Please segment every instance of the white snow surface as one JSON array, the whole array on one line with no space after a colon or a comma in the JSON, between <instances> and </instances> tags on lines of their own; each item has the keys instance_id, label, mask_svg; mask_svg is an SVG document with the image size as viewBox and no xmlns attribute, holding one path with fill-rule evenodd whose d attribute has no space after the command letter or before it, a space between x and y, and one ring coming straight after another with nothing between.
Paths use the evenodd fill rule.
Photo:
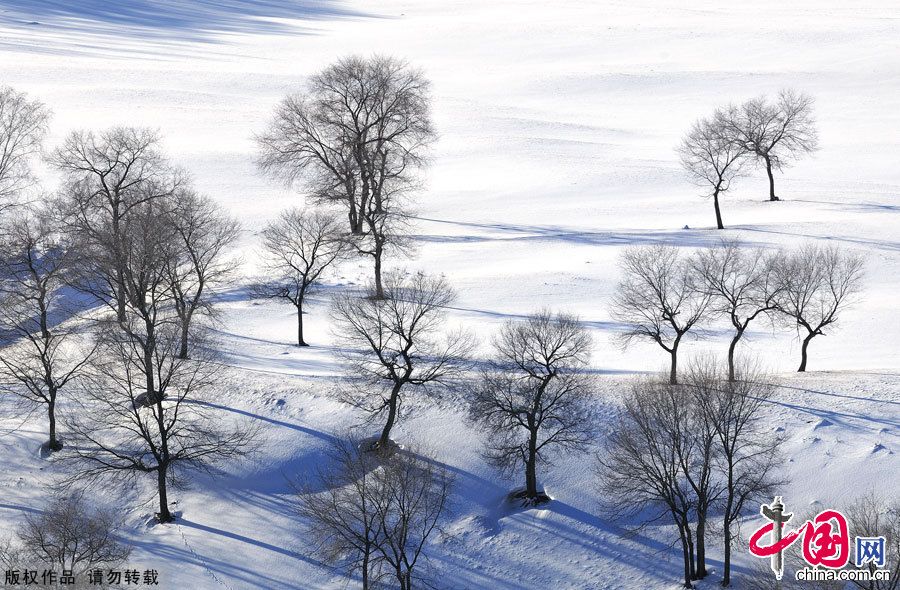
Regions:
<instances>
[{"instance_id":1,"label":"white snow surface","mask_svg":"<svg viewBox=\"0 0 900 590\"><path fill-rule=\"evenodd\" d=\"M388 266L445 273L460 293L449 319L478 333L481 355L498 324L545 306L575 312L589 325L595 341L593 366L601 377L596 399L603 432L614 429L619 397L636 375L664 368L666 357L654 344L618 347L608 305L617 281L616 257L630 244L670 243L687 249L713 244L723 235L765 246L795 247L806 241L839 244L867 256L864 294L834 330L812 342L809 374L793 373L800 353L796 333L759 322L741 346L784 384L766 410L773 428L785 429L784 501L797 511L846 503L870 489L895 498L900 487L900 300L900 6L895 2L623 2L453 1L349 3L260 0L108 3L14 0L0 5L0 82L44 100L53 110L50 148L72 129L135 125L159 128L170 156L190 172L197 186L242 220L246 281L257 272L256 232L280 210L304 198L255 171L253 134L263 129L278 99L301 88L305 77L346 54L393 53L424 69L433 83L433 116L440 138L434 147L414 231L419 255ZM292 482L314 473L332 438L364 418L329 394L343 367L332 351L327 312L329 292L367 282L369 266L349 262L332 275L306 316L310 349L292 347L296 321L291 306L251 300L240 283L220 295L222 368L217 401L224 418L258 421L266 435L259 453L214 475L189 473L190 487L171 492L180 520L172 526L148 526L154 503L153 488L95 493L125 510L128 539L136 548L128 564L159 568L164 588L346 588L348 580L312 555L292 506ZM458 476L445 536L429 546L430 569L439 588L677 588L681 560L671 528L658 523L632 535L602 512L592 451L561 457L541 477L554 501L538 510L509 510L502 497L520 482L502 478L480 457L482 434L466 421L464 409L450 399L412 402L394 437L404 446L425 448ZM815 95L821 150L777 175L780 203L768 203L765 172L756 170L723 199L726 232L715 231L712 207L685 178L673 149L693 121L719 105L777 91L787 86ZM44 424L37 418L1 423L0 533L9 534L25 515L42 509L60 469L39 456ZM724 353L728 327L716 324L705 340L686 342L682 361L708 350ZM718 541L710 538L713 575L701 586L714 588L722 559ZM735 551L738 578L756 564L743 546ZM54 174L44 169L44 187L53 191Z\"/></svg>"}]
</instances>

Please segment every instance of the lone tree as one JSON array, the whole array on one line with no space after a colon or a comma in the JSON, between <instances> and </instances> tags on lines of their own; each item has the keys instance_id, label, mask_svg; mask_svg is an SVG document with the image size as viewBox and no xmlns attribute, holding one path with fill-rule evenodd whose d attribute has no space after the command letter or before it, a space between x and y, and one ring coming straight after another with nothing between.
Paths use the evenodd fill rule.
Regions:
<instances>
[{"instance_id":1,"label":"lone tree","mask_svg":"<svg viewBox=\"0 0 900 590\"><path fill-rule=\"evenodd\" d=\"M769 201L780 200L775 194L773 170L781 170L794 160L818 149L818 141L813 112L813 97L786 88L780 92L776 102L770 103L764 96L747 101L730 118L730 128L735 138L743 144L748 152L764 163L769 181Z\"/></svg>"},{"instance_id":2,"label":"lone tree","mask_svg":"<svg viewBox=\"0 0 900 590\"><path fill-rule=\"evenodd\" d=\"M797 371L802 372L806 370L809 344L814 337L825 334L825 329L837 322L840 314L850 305L861 289L864 269L864 260L860 255L844 251L834 245L822 246L806 244L780 259L777 267L779 291L777 299L778 310L794 323L799 331L805 331L801 346L801 362Z\"/></svg>"},{"instance_id":3,"label":"lone tree","mask_svg":"<svg viewBox=\"0 0 900 590\"><path fill-rule=\"evenodd\" d=\"M102 302L115 300L118 320L125 321L127 300L126 263L129 217L136 209L149 202L172 197L184 182L182 175L171 167L160 152L158 134L147 129L116 127L98 134L90 132L73 132L52 155L51 162L64 176L61 196L69 233L77 239L85 280L79 282L79 287Z\"/></svg>"},{"instance_id":4,"label":"lone tree","mask_svg":"<svg viewBox=\"0 0 900 590\"><path fill-rule=\"evenodd\" d=\"M684 139L678 149L682 164L691 180L706 191L707 195L712 197L718 230L724 228L720 207L719 197L729 190L734 179L740 175L747 151L745 146L730 132L728 121L731 114L718 109L711 118L698 120Z\"/></svg>"},{"instance_id":5,"label":"lone tree","mask_svg":"<svg viewBox=\"0 0 900 590\"><path fill-rule=\"evenodd\" d=\"M508 474L523 465L525 469L525 488L514 495L530 504L548 501L549 497L538 488L537 463L547 461L554 451L583 449L590 440L591 414L588 401L593 386L590 378L583 372L589 361L591 340L586 330L574 316L541 311L522 321L510 321L504 325L494 341L494 358L471 394L470 416L485 426L489 433L487 457Z\"/></svg>"},{"instance_id":6,"label":"lone tree","mask_svg":"<svg viewBox=\"0 0 900 590\"><path fill-rule=\"evenodd\" d=\"M429 457L404 451L386 458L359 451L359 441L340 441L335 444L332 465L320 471L314 481L302 482L298 490L297 506L299 515L306 520L314 551L326 562L342 566L351 575L359 572L363 590L389 585L385 581L393 576L397 588L410 590L425 578L421 573L427 543L440 528L440 521L446 511L453 479L446 469L440 467Z\"/></svg>"},{"instance_id":7,"label":"lone tree","mask_svg":"<svg viewBox=\"0 0 900 590\"><path fill-rule=\"evenodd\" d=\"M66 425L75 440L66 453L80 469L75 477L100 478L117 477L132 481L139 473L156 475L159 504L158 520L164 523L173 520L168 501L168 487L179 468L189 466L203 467L217 459L240 456L250 450L254 431L246 426L230 428L214 419L202 398L211 387L216 372L200 348L189 352L192 360L180 358L181 328L172 302L169 278L174 230L168 222L164 201L150 200L136 207L130 216L122 254L125 304L124 320L118 319L118 303L112 299L107 304L117 317L101 321L95 338L101 344L86 376L81 395L94 409L71 417Z\"/></svg>"},{"instance_id":8,"label":"lone tree","mask_svg":"<svg viewBox=\"0 0 900 590\"><path fill-rule=\"evenodd\" d=\"M382 297L381 261L385 249L378 245L382 231L396 229L395 225L386 222L403 216L405 194L416 186L416 172L425 165L424 151L435 137L430 118L429 83L422 72L395 58L383 56L365 58L353 56L342 59L311 78L305 91L282 100L267 131L256 137L260 152L258 163L261 169L290 183L299 181L311 196L321 201L341 203L346 206L351 234L358 238L361 253L373 256L375 267L375 290Z\"/></svg>"},{"instance_id":9,"label":"lone tree","mask_svg":"<svg viewBox=\"0 0 900 590\"><path fill-rule=\"evenodd\" d=\"M40 153L42 142L46 134L50 111L38 100L30 100L26 94L18 92L12 88L0 86L0 212L18 203L22 192L32 186L34 178L31 168L31 159Z\"/></svg>"},{"instance_id":10,"label":"lone tree","mask_svg":"<svg viewBox=\"0 0 900 590\"><path fill-rule=\"evenodd\" d=\"M677 384L677 362L678 348L685 335L704 319L710 297L700 289L686 261L681 257L677 247L658 245L646 247L632 247L625 250L620 261L620 267L624 276L619 284L612 308L614 317L628 326L619 338L626 345L636 338L653 340L670 355L670 383Z\"/></svg>"},{"instance_id":11,"label":"lone tree","mask_svg":"<svg viewBox=\"0 0 900 590\"><path fill-rule=\"evenodd\" d=\"M187 358L193 319L199 314L210 315L213 311L210 293L212 289L223 286L233 275L238 260L225 257L240 234L240 223L235 219L221 212L219 206L211 199L188 190L178 192L169 217L174 233L172 244L173 254L168 260L168 280L175 309L181 327L180 358Z\"/></svg>"},{"instance_id":12,"label":"lone tree","mask_svg":"<svg viewBox=\"0 0 900 590\"><path fill-rule=\"evenodd\" d=\"M348 244L339 218L327 210L293 208L282 212L277 219L266 226L262 232L263 247L268 257L268 267L276 278L259 283L255 290L259 296L286 299L297 308L297 346L309 346L304 338L303 319L303 308L307 297L315 288L326 271L347 254Z\"/></svg>"},{"instance_id":13,"label":"lone tree","mask_svg":"<svg viewBox=\"0 0 900 590\"><path fill-rule=\"evenodd\" d=\"M49 438L48 447L51 452L60 450L63 446L57 435L57 405L59 394L80 371L91 355L92 350L79 355L77 346L72 352L65 350L75 330L66 321L73 310L63 291L73 271L69 246L55 230L48 211L40 210L15 218L5 229L2 243L4 255L0 257L0 320L3 328L19 340L0 350L0 388L19 397L29 405L45 407L48 420Z\"/></svg>"},{"instance_id":14,"label":"lone tree","mask_svg":"<svg viewBox=\"0 0 900 590\"><path fill-rule=\"evenodd\" d=\"M352 376L367 382L367 386L354 383L343 395L346 401L375 415L387 411L385 424L374 449L386 451L389 447L391 431L396 422L402 401L411 389L426 389L446 382L457 373L470 346L470 338L461 330L440 335L446 309L456 296L445 279L418 272L410 276L390 274L385 277L383 299L377 298L373 287L362 297L349 293L335 298L332 313L342 353L349 364L349 371Z\"/></svg>"},{"instance_id":15,"label":"lone tree","mask_svg":"<svg viewBox=\"0 0 900 590\"><path fill-rule=\"evenodd\" d=\"M776 270L777 253L773 254L761 249L748 249L738 240L723 240L721 245L697 252L690 262L693 273L699 278L699 288L711 297L710 312L727 317L735 330L728 349L728 368L729 380L735 381L735 350L751 322L763 315L773 312L776 308L776 300L780 293L780 288Z\"/></svg>"}]
</instances>

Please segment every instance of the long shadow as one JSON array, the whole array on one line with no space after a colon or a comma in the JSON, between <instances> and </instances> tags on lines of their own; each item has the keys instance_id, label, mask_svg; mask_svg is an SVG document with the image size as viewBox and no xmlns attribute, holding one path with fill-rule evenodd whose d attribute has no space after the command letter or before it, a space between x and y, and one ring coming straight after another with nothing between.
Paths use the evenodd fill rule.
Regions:
<instances>
[{"instance_id":1,"label":"long shadow","mask_svg":"<svg viewBox=\"0 0 900 590\"><path fill-rule=\"evenodd\" d=\"M870 247L882 250L893 251L900 251L900 242L893 241L843 236L819 235L781 231L748 226L733 226L737 229L749 232L765 233L798 237L819 240L841 242Z\"/></svg>"},{"instance_id":2,"label":"long shadow","mask_svg":"<svg viewBox=\"0 0 900 590\"><path fill-rule=\"evenodd\" d=\"M312 22L338 19L371 18L375 15L348 8L340 2L325 0L131 0L119 2L104 0L4 0L0 24L27 27L140 39L213 42L215 35L225 33L309 34L315 30L308 26L299 27L290 21Z\"/></svg>"},{"instance_id":3,"label":"long shadow","mask_svg":"<svg viewBox=\"0 0 900 590\"><path fill-rule=\"evenodd\" d=\"M884 418L879 418L862 414L846 412L841 412L830 409L815 408L796 404L769 399L765 402L780 406L809 414L832 421L842 422L846 427L853 428L858 428L841 420L841 418L848 420L855 420L867 422L872 422L879 425L895 428L900 428L900 420Z\"/></svg>"},{"instance_id":4,"label":"long shadow","mask_svg":"<svg viewBox=\"0 0 900 590\"><path fill-rule=\"evenodd\" d=\"M180 526L197 529L205 532L214 534L245 543L277 553L300 560L319 567L327 567L320 562L284 548L280 547L239 534L188 520L182 518L177 521Z\"/></svg>"},{"instance_id":5,"label":"long shadow","mask_svg":"<svg viewBox=\"0 0 900 590\"><path fill-rule=\"evenodd\" d=\"M33 514L41 514L44 512L41 510L21 505L17 505L11 504L0 503L0 509L12 510L16 511L25 512Z\"/></svg>"},{"instance_id":6,"label":"long shadow","mask_svg":"<svg viewBox=\"0 0 900 590\"><path fill-rule=\"evenodd\" d=\"M848 399L859 401L879 403L883 404L900 405L900 401L882 399L878 398L854 396L850 395L837 393L814 390L801 387L792 386L781 384L764 384L787 389L796 390L818 395Z\"/></svg>"},{"instance_id":7,"label":"long shadow","mask_svg":"<svg viewBox=\"0 0 900 590\"><path fill-rule=\"evenodd\" d=\"M412 237L417 240L428 242L491 242L514 241L560 241L593 246L663 245L687 247L706 247L719 245L721 234L701 229L667 230L642 230L596 231L548 225L528 225L464 222L421 217L416 218L423 221L498 232L499 236L487 235L449 236L421 234ZM755 242L747 242L748 246L760 245Z\"/></svg>"},{"instance_id":8,"label":"long shadow","mask_svg":"<svg viewBox=\"0 0 900 590\"><path fill-rule=\"evenodd\" d=\"M299 431L332 444L336 444L339 439L329 434L293 423L279 420L251 412L211 402L196 400L189 400L185 402L209 407L241 415L266 422L275 425Z\"/></svg>"}]
</instances>

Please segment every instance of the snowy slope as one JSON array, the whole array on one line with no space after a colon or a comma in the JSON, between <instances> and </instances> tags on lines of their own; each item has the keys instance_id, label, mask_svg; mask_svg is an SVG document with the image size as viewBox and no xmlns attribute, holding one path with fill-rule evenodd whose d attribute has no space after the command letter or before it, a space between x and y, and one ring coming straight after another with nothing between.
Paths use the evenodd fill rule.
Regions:
<instances>
[{"instance_id":1,"label":"snowy slope","mask_svg":"<svg viewBox=\"0 0 900 590\"><path fill-rule=\"evenodd\" d=\"M754 244L790 247L808 240L833 241L867 255L864 297L829 335L812 342L809 375L793 375L800 348L793 334L759 323L743 349L785 380L771 418L785 429L790 483L783 496L794 505L845 501L871 486L896 495L900 420L900 258L900 7L887 0L851 6L835 2L729 4L658 2L494 2L460 1L356 3L260 1L127 2L113 14L98 0L75 3L15 0L0 5L0 81L39 97L53 109L51 147L69 130L125 124L158 127L170 155L192 173L198 187L243 219L247 279L255 273L255 231L282 208L303 198L259 176L254 169L252 134L263 127L276 101L334 58L353 52L397 54L424 68L434 84L434 121L439 132L415 230L419 256L390 264L446 273L461 295L450 317L485 337L501 322L545 305L577 312L595 336L594 366L603 374L597 400L606 429L613 428L617 399L633 373L658 370L666 360L653 345L618 349L608 304L617 279L616 258L628 244L670 243L688 248L712 244L723 234ZM146 528L152 502L129 512L130 536L137 548L132 561L165 570L171 588L343 588L347 582L305 552L302 527L290 510L290 481L311 472L332 437L363 418L327 395L341 364L330 354L326 293L368 280L368 267L349 262L310 309L308 351L291 346L295 321L290 307L250 301L240 285L222 295L223 415L261 422L267 437L260 454L212 479L197 474L190 489L175 493L182 516L178 526ZM680 558L669 546L671 531L650 528L626 540L619 525L602 518L590 453L559 461L543 480L555 500L547 509L506 514L499 500L514 483L500 478L479 458L479 435L451 402L418 404L396 435L403 444L425 444L459 476L447 538L432 549L432 564L446 588L675 588ZM727 232L714 232L712 207L684 177L673 149L693 120L721 104L775 91L787 85L814 94L822 149L777 178L781 203L768 203L761 170L742 181L723 203ZM33 420L2 436L4 532L45 501L38 483L52 481L53 469L39 458L40 422ZM724 351L726 327L714 327L707 342L688 342L685 357L707 350ZM739 550L742 568L751 561Z\"/></svg>"}]
</instances>

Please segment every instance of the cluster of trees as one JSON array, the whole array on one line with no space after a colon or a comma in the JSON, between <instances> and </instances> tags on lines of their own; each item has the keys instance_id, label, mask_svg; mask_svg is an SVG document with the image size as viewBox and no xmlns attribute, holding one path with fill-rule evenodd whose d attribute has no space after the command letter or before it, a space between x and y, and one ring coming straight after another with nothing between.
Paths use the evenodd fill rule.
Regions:
<instances>
[{"instance_id":1,"label":"cluster of trees","mask_svg":"<svg viewBox=\"0 0 900 590\"><path fill-rule=\"evenodd\" d=\"M683 554L684 586L690 588L693 581L707 577L706 546L711 511L721 514L722 544L724 551L722 586L728 586L731 581L731 551L739 518L782 484L775 470L780 460L777 450L780 440L761 419L760 410L769 399L775 387L767 377L743 369L732 379L713 361L706 359L693 364L682 384L672 384L665 376L636 382L626 396L620 424L606 439L606 448L600 453L598 474L605 497L614 514L625 516L639 515L650 520L667 517L677 527Z\"/></svg>"},{"instance_id":2,"label":"cluster of trees","mask_svg":"<svg viewBox=\"0 0 900 590\"><path fill-rule=\"evenodd\" d=\"M825 330L837 323L840 315L854 300L862 286L864 261L861 256L832 245L825 246L809 243L790 251L751 248L735 240L723 240L721 244L685 256L678 247L661 245L629 248L622 255L620 265L623 276L612 304L613 315L627 326L620 336L623 346L636 339L653 341L670 355L669 383L676 384L679 345L689 333L697 335L699 326L726 317L734 331L728 347L728 374L730 381L736 379L735 356L737 346L751 323L763 317L796 329L801 340L801 360L798 371L806 371L809 345L813 338L825 334Z\"/></svg>"},{"instance_id":3,"label":"cluster of trees","mask_svg":"<svg viewBox=\"0 0 900 590\"><path fill-rule=\"evenodd\" d=\"M73 467L72 482L109 477L129 480L143 473L155 476L159 500L159 521L172 520L166 488L183 465L204 465L217 458L241 455L249 449L253 429L230 429L210 417L199 401L211 382L210 354L203 342L203 318L212 312L211 292L230 276L235 263L226 250L239 234L239 223L222 213L212 200L194 192L185 173L170 163L161 152L159 136L146 129L122 127L99 132L75 131L47 155L46 162L60 174L61 184L53 197L29 199L23 188L32 180L29 164L38 150L50 114L40 103L10 89L0 90L0 143L7 148L0 167L0 183L11 204L3 211L0 268L0 321L5 332L16 338L0 350L0 388L28 405L46 408L50 452L60 451ZM68 398L66 447L58 434L58 408L63 394Z\"/></svg>"},{"instance_id":4,"label":"cluster of trees","mask_svg":"<svg viewBox=\"0 0 900 590\"><path fill-rule=\"evenodd\" d=\"M712 197L718 229L724 229L719 198L730 190L734 180L746 170L746 165L751 162L764 166L768 177L770 202L779 200L775 193L773 171L779 171L801 156L814 152L818 148L817 133L812 111L813 100L810 96L790 90L782 90L774 102L763 96L752 99L739 106L732 105L716 109L711 116L697 120L678 148L682 164L692 181L704 189L706 195Z\"/></svg>"}]
</instances>

